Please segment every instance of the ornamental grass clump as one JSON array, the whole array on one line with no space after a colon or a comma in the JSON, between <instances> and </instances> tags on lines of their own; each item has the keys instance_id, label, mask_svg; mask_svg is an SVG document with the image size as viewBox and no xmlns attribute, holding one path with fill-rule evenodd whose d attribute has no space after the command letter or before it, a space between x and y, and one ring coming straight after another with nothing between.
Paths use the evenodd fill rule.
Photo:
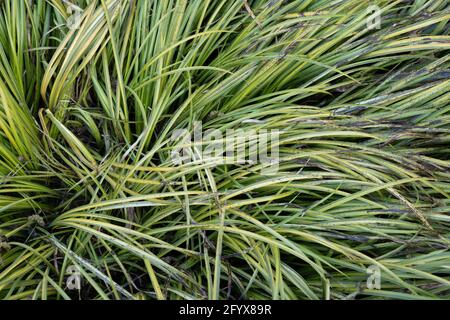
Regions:
<instances>
[{"instance_id":1,"label":"ornamental grass clump","mask_svg":"<svg viewBox=\"0 0 450 320\"><path fill-rule=\"evenodd\" d=\"M3 0L0 4L0 299L450 299L450 3L446 0L306 1L247 0ZM269 165L253 158L257 149L245 148L245 139L223 139L229 130L240 130L236 136L261 132L278 133L265 150L273 156ZM226 141L232 150L246 150L244 161L220 161L219 143ZM179 132L193 134L199 122L210 143L180 139ZM189 154L189 161L174 161L173 154ZM206 132L223 135L214 140ZM205 149L216 158L205 157Z\"/></svg>"}]
</instances>

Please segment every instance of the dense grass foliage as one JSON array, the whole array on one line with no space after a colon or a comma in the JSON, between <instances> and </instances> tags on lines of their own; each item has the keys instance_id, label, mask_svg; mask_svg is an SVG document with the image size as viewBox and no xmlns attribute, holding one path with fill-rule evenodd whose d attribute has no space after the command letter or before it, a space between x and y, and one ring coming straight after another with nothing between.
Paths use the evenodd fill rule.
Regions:
<instances>
[{"instance_id":1,"label":"dense grass foliage","mask_svg":"<svg viewBox=\"0 0 450 320\"><path fill-rule=\"evenodd\" d=\"M82 0L77 3L83 10L79 28L69 28L73 14L63 0L1 0L0 11L0 299L450 299L450 3L446 0L302 0ZM280 129L280 170L274 175L261 174L261 164L172 163L170 154L174 129L193 128L195 121L202 121L205 129ZM366 288L367 268L373 266L381 271L381 290ZM68 268L75 266L81 271L81 290L67 289ZM381 7L381 28L367 28L369 4Z\"/></svg>"}]
</instances>

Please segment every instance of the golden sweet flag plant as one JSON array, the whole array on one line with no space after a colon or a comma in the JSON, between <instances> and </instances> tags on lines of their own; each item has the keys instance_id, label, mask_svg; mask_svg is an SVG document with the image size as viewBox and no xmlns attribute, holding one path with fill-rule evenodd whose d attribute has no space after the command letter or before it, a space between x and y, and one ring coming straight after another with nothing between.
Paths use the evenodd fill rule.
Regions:
<instances>
[{"instance_id":1,"label":"golden sweet flag plant","mask_svg":"<svg viewBox=\"0 0 450 320\"><path fill-rule=\"evenodd\" d=\"M378 1L177 0L5 0L0 2L0 299L450 299L450 173L450 3L445 0ZM277 171L269 175L261 174L261 163L220 163L200 160L176 165L170 156L177 145L172 133L184 129L191 133L199 120L205 130L279 130ZM369 5L379 8L379 26L371 27ZM81 285L74 289L67 282L76 269ZM379 287L370 285L370 271L379 270ZM185 145L195 155L202 145Z\"/></svg>"}]
</instances>

